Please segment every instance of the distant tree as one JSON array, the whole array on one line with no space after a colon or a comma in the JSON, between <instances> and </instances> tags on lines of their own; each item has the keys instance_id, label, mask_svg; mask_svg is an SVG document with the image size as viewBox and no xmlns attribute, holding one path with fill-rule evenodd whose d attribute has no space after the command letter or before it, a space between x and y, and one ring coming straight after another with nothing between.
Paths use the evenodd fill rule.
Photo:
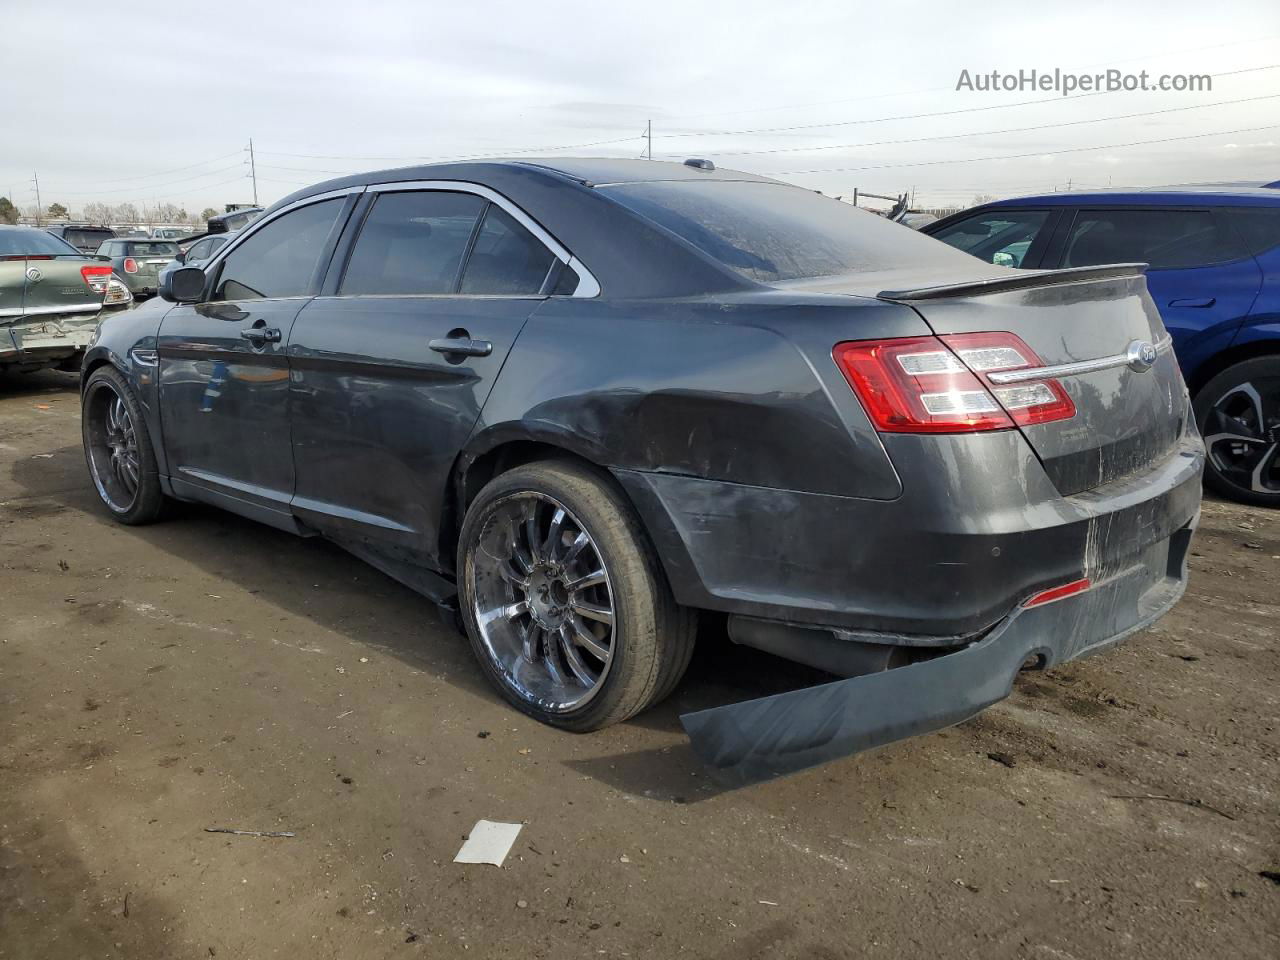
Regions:
<instances>
[{"instance_id":1,"label":"distant tree","mask_svg":"<svg viewBox=\"0 0 1280 960\"><path fill-rule=\"evenodd\" d=\"M217 215L218 212L213 208L206 208L200 213L199 219L206 222L211 218Z\"/></svg>"},{"instance_id":2,"label":"distant tree","mask_svg":"<svg viewBox=\"0 0 1280 960\"><path fill-rule=\"evenodd\" d=\"M64 205L55 202L49 205L48 210L48 215L53 218L66 218L68 215L68 210Z\"/></svg>"},{"instance_id":3,"label":"distant tree","mask_svg":"<svg viewBox=\"0 0 1280 960\"><path fill-rule=\"evenodd\" d=\"M84 215L86 219L95 224L107 224L111 222L112 218L112 208L105 204L100 202L92 202L84 206Z\"/></svg>"},{"instance_id":4,"label":"distant tree","mask_svg":"<svg viewBox=\"0 0 1280 960\"><path fill-rule=\"evenodd\" d=\"M994 195L986 194L977 194L974 198L972 206L978 206L992 202L997 199Z\"/></svg>"},{"instance_id":5,"label":"distant tree","mask_svg":"<svg viewBox=\"0 0 1280 960\"><path fill-rule=\"evenodd\" d=\"M8 224L12 225L18 223L19 214L18 210L8 197L0 197L0 223Z\"/></svg>"},{"instance_id":6,"label":"distant tree","mask_svg":"<svg viewBox=\"0 0 1280 960\"><path fill-rule=\"evenodd\" d=\"M124 224L133 224L140 221L138 210L131 202L125 202L112 208L111 217L114 222Z\"/></svg>"}]
</instances>

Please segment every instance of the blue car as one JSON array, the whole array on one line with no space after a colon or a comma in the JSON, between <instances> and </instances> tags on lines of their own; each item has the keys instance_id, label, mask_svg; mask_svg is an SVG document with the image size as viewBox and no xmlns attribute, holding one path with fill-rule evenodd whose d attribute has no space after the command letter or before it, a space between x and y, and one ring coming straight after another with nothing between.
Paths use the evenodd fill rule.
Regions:
<instances>
[{"instance_id":1,"label":"blue car","mask_svg":"<svg viewBox=\"0 0 1280 960\"><path fill-rule=\"evenodd\" d=\"M990 263L1019 268L1050 269L1117 263L1146 262L1148 289L1171 336L1208 452L1206 483L1219 494L1247 503L1280 508L1280 183L1262 185L1213 185L1049 194L998 201L967 210L925 226L921 231Z\"/></svg>"}]
</instances>

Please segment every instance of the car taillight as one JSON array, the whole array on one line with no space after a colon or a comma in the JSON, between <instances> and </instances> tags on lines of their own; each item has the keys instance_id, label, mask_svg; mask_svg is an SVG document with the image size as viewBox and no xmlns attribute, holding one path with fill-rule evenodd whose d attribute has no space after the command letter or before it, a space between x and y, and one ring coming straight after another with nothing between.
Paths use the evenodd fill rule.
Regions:
<instances>
[{"instance_id":1,"label":"car taillight","mask_svg":"<svg viewBox=\"0 0 1280 960\"><path fill-rule=\"evenodd\" d=\"M1041 360L1021 339L1010 333L983 333L845 342L837 345L832 355L878 430L886 432L925 433L955 433L1003 429L1070 418L1075 414L1074 404L1058 382L1052 379L1032 379L1002 386L988 379L991 374L1044 366Z\"/></svg>"},{"instance_id":2,"label":"car taillight","mask_svg":"<svg viewBox=\"0 0 1280 960\"><path fill-rule=\"evenodd\" d=\"M128 256L124 261L123 267L125 272L130 274L134 274L138 272L137 260Z\"/></svg>"},{"instance_id":3,"label":"car taillight","mask_svg":"<svg viewBox=\"0 0 1280 960\"><path fill-rule=\"evenodd\" d=\"M97 293L105 293L113 269L107 265L101 266L83 266L80 272L86 284Z\"/></svg>"}]
</instances>

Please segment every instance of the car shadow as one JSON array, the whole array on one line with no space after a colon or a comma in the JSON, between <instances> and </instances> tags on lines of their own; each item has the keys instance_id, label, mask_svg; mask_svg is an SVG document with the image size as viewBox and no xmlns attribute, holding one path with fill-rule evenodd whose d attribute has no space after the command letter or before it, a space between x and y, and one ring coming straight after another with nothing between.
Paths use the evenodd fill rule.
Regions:
<instances>
[{"instance_id":1,"label":"car shadow","mask_svg":"<svg viewBox=\"0 0 1280 960\"><path fill-rule=\"evenodd\" d=\"M500 698L485 679L464 636L443 616L436 617L433 603L322 538L301 538L201 504L177 504L173 520L144 527L120 527L108 516L88 478L79 445L67 445L39 459L23 459L13 462L11 477L26 493L19 511L32 516L71 510L85 515L86 522L125 532L150 548L166 552L326 630L393 655L413 668L437 675L468 693L495 701ZM631 720L628 725L680 737L679 745L587 760L565 761L573 769L631 794L692 802L717 794L681 731L680 714L830 681L830 675L730 642L721 616L707 615L702 620L697 647L685 678L666 702Z\"/></svg>"},{"instance_id":2,"label":"car shadow","mask_svg":"<svg viewBox=\"0 0 1280 960\"><path fill-rule=\"evenodd\" d=\"M0 372L0 398L6 399L18 397L62 394L75 403L78 390L79 374L74 372L64 372L48 369L28 373Z\"/></svg>"}]
</instances>

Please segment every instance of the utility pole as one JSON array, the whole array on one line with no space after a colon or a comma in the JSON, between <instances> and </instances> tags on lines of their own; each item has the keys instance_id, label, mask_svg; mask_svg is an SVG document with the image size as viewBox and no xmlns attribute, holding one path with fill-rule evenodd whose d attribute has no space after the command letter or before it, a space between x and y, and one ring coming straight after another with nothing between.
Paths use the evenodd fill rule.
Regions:
<instances>
[{"instance_id":1,"label":"utility pole","mask_svg":"<svg viewBox=\"0 0 1280 960\"><path fill-rule=\"evenodd\" d=\"M250 138L248 149L251 168L251 174L253 185L253 197L254 207L258 206L258 196L256 176L256 167L254 155L254 151L252 138Z\"/></svg>"},{"instance_id":2,"label":"utility pole","mask_svg":"<svg viewBox=\"0 0 1280 960\"><path fill-rule=\"evenodd\" d=\"M647 123L645 138L646 138L646 153L647 159L652 160L652 122L650 118Z\"/></svg>"},{"instance_id":3,"label":"utility pole","mask_svg":"<svg viewBox=\"0 0 1280 960\"><path fill-rule=\"evenodd\" d=\"M35 188L37 202L36 219L36 226L40 226L40 220L42 212L42 207L39 189L38 178L38 173L33 170L33 181Z\"/></svg>"}]
</instances>

